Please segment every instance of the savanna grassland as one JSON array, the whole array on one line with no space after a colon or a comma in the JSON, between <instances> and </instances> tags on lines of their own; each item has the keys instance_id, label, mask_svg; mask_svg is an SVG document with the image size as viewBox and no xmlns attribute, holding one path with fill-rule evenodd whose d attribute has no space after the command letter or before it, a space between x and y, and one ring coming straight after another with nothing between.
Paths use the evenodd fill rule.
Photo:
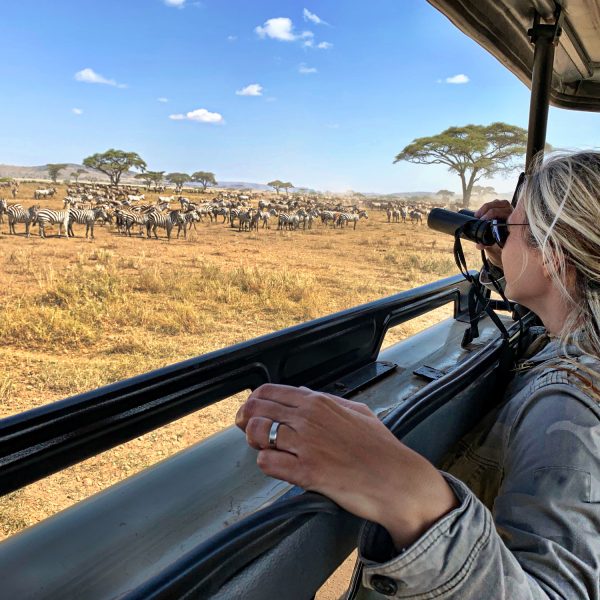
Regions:
<instances>
[{"instance_id":1,"label":"savanna grassland","mask_svg":"<svg viewBox=\"0 0 600 600\"><path fill-rule=\"evenodd\" d=\"M0 418L272 331L415 287L455 273L451 239L432 233L424 225L388 224L385 213L369 211L369 221L361 220L355 231L327 228L316 222L312 230L277 231L276 223L257 232L241 232L222 224L199 223L185 241L121 236L113 228L96 226L96 240L85 240L83 226L75 225L76 239L57 238L55 227L48 239L40 239L34 227L30 239L23 236L24 225L17 225L18 236L9 235L7 222L0 226L0 364ZM36 522L232 424L237 409L244 397L234 397L0 499L0 539ZM450 308L395 329L386 342L396 341L450 313ZM16 201L27 207L33 203L34 184L22 184ZM61 209L65 188L59 185L56 199L35 202L44 206ZM474 249L468 249L473 266L477 265Z\"/></svg>"}]
</instances>

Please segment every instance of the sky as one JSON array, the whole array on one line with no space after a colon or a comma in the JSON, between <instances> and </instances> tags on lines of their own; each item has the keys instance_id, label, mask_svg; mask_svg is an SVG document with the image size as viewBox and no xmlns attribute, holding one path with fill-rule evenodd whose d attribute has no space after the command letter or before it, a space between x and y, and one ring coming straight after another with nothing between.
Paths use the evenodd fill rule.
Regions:
<instances>
[{"instance_id":1,"label":"sky","mask_svg":"<svg viewBox=\"0 0 600 600\"><path fill-rule=\"evenodd\" d=\"M451 190L460 193L460 179L442 167L393 162L395 156L415 138L433 135L453 125L488 124L498 120L527 128L529 94L527 87L424 0L376 0L370 3L341 0L306 1L280 0L23 0L1 3L0 16L4 25L0 37L0 163L27 166L61 162L81 163L84 157L113 148L136 152L147 162L149 171L212 171L218 180L265 183L276 178L321 191L404 192ZM600 137L600 115L551 108L547 141L559 148L597 148ZM513 188L512 177L480 181L501 191Z\"/></svg>"}]
</instances>

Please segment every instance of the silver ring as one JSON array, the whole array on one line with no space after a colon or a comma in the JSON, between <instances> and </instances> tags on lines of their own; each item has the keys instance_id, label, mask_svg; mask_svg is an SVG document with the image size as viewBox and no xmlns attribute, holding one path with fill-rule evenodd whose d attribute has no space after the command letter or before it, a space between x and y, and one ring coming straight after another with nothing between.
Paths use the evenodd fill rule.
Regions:
<instances>
[{"instance_id":1,"label":"silver ring","mask_svg":"<svg viewBox=\"0 0 600 600\"><path fill-rule=\"evenodd\" d=\"M277 421L273 421L269 432L268 443L269 447L275 449L277 448L277 442L278 430L281 424L281 423Z\"/></svg>"}]
</instances>

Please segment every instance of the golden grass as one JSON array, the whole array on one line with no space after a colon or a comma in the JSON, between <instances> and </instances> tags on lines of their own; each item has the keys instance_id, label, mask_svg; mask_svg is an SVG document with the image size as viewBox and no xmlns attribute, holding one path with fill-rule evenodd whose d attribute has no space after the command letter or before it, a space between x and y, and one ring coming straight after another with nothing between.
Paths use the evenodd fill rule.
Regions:
<instances>
[{"instance_id":1,"label":"golden grass","mask_svg":"<svg viewBox=\"0 0 600 600\"><path fill-rule=\"evenodd\" d=\"M289 232L273 229L245 234L222 224L201 223L185 240L149 240L138 237L126 238L107 227L95 227L96 240L85 240L81 227L75 226L76 239L38 238L36 228L31 238L7 235L8 225L0 225L0 297L3 309L0 318L0 359L4 367L0 373L0 416L6 416L200 354L439 279L457 272L452 257L452 239L439 237L422 226L386 223L385 213L369 212L369 222L361 221L356 230L335 230L316 224L313 230ZM0 499L0 538L32 524L233 423L235 412L244 398L241 394ZM391 330L385 341L386 346L451 314L450 307ZM33 185L22 185L17 200L27 206L33 204ZM476 251L466 247L471 264L478 266ZM43 202L57 209L60 199Z\"/></svg>"}]
</instances>

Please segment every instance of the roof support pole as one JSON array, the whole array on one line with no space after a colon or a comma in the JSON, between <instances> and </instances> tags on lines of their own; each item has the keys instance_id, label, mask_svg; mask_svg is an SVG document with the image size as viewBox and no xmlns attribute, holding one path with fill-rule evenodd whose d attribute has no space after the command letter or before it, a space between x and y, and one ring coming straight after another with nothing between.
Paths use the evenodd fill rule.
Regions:
<instances>
[{"instance_id":1,"label":"roof support pole","mask_svg":"<svg viewBox=\"0 0 600 600\"><path fill-rule=\"evenodd\" d=\"M543 152L545 145L549 107L549 101L551 88L554 56L556 42L561 32L560 25L560 7L557 7L555 24L540 24L540 16L536 13L533 26L528 33L535 47L533 64L527 146L526 159L526 172L530 169L533 158L539 151Z\"/></svg>"}]
</instances>

